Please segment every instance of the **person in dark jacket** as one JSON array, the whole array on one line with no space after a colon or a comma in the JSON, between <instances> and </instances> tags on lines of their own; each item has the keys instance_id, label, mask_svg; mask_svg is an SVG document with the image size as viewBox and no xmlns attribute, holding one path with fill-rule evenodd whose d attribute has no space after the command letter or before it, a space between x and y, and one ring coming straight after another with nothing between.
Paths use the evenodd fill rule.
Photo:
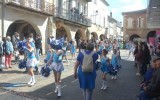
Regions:
<instances>
[{"instance_id":1,"label":"person in dark jacket","mask_svg":"<svg viewBox=\"0 0 160 100\"><path fill-rule=\"evenodd\" d=\"M40 50L42 46L42 41L41 43L42 39L41 40L40 35L37 35L35 43L36 51L36 57L39 62L40 56Z\"/></svg>"},{"instance_id":2,"label":"person in dark jacket","mask_svg":"<svg viewBox=\"0 0 160 100\"><path fill-rule=\"evenodd\" d=\"M140 43L138 46L138 51L136 55L136 58L137 62L136 60L137 64L137 71L136 75L141 75L141 71L143 62L144 58L143 60L144 57L143 56L142 45Z\"/></svg>"},{"instance_id":3,"label":"person in dark jacket","mask_svg":"<svg viewBox=\"0 0 160 100\"><path fill-rule=\"evenodd\" d=\"M148 85L143 87L143 92L141 92L140 96L140 100L150 100L151 98L155 98L160 96L160 58L157 58L156 63L155 71L151 79L151 81Z\"/></svg>"},{"instance_id":4,"label":"person in dark jacket","mask_svg":"<svg viewBox=\"0 0 160 100\"><path fill-rule=\"evenodd\" d=\"M143 60L141 72L142 75L146 75L145 74L147 70L147 66L149 66L151 58L150 52L148 46L146 44L142 45L142 47L143 51L142 49L143 53Z\"/></svg>"}]
</instances>

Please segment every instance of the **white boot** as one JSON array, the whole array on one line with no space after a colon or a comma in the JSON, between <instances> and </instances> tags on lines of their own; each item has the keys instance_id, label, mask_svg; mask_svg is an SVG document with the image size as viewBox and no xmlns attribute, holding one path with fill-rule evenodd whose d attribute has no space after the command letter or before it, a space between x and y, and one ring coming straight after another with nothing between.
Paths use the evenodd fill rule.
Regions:
<instances>
[{"instance_id":1,"label":"white boot","mask_svg":"<svg viewBox=\"0 0 160 100\"><path fill-rule=\"evenodd\" d=\"M58 91L57 83L55 83L55 88L54 92L57 93Z\"/></svg>"},{"instance_id":2,"label":"white boot","mask_svg":"<svg viewBox=\"0 0 160 100\"><path fill-rule=\"evenodd\" d=\"M58 93L57 96L60 97L61 97L61 85L57 85L58 89Z\"/></svg>"},{"instance_id":3,"label":"white boot","mask_svg":"<svg viewBox=\"0 0 160 100\"><path fill-rule=\"evenodd\" d=\"M30 85L30 86L34 86L36 83L35 78L36 77L32 76L32 81Z\"/></svg>"},{"instance_id":4,"label":"white boot","mask_svg":"<svg viewBox=\"0 0 160 100\"><path fill-rule=\"evenodd\" d=\"M28 85L30 85L32 82L32 78L31 76L29 83L28 81Z\"/></svg>"},{"instance_id":5,"label":"white boot","mask_svg":"<svg viewBox=\"0 0 160 100\"><path fill-rule=\"evenodd\" d=\"M101 91L104 87L104 80L102 80L102 84Z\"/></svg>"},{"instance_id":6,"label":"white boot","mask_svg":"<svg viewBox=\"0 0 160 100\"><path fill-rule=\"evenodd\" d=\"M108 88L107 83L108 82L104 81L104 85L103 90L106 90Z\"/></svg>"}]
</instances>

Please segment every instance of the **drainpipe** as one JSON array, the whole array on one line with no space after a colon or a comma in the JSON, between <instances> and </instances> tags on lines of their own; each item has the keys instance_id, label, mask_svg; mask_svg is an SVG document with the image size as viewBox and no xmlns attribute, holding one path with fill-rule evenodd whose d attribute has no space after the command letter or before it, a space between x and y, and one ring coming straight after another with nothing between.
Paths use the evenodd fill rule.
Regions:
<instances>
[{"instance_id":1,"label":"drainpipe","mask_svg":"<svg viewBox=\"0 0 160 100\"><path fill-rule=\"evenodd\" d=\"M3 38L4 36L4 0L2 0L1 5L1 11L2 9L1 14L1 26L2 32L1 30L2 36Z\"/></svg>"}]
</instances>

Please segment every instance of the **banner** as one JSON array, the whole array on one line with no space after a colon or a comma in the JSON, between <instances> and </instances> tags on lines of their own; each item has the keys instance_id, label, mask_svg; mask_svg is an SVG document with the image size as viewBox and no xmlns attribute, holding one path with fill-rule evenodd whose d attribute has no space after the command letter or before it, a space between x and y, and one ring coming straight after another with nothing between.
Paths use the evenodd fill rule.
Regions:
<instances>
[{"instance_id":1,"label":"banner","mask_svg":"<svg viewBox=\"0 0 160 100\"><path fill-rule=\"evenodd\" d=\"M156 30L156 34L159 35L160 35L160 30Z\"/></svg>"}]
</instances>

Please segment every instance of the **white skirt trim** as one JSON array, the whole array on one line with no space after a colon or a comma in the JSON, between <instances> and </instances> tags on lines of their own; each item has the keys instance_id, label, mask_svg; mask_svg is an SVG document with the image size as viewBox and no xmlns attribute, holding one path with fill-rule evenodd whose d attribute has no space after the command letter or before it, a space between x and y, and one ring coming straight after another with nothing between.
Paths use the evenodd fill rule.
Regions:
<instances>
[{"instance_id":1,"label":"white skirt trim","mask_svg":"<svg viewBox=\"0 0 160 100\"><path fill-rule=\"evenodd\" d=\"M50 69L55 71L60 72L64 70L64 67L62 62L56 63L57 62L52 62L50 66L49 67Z\"/></svg>"},{"instance_id":2,"label":"white skirt trim","mask_svg":"<svg viewBox=\"0 0 160 100\"><path fill-rule=\"evenodd\" d=\"M37 60L38 59L34 58L29 59L27 58L26 66L30 68L31 67L35 67L37 64Z\"/></svg>"}]
</instances>

